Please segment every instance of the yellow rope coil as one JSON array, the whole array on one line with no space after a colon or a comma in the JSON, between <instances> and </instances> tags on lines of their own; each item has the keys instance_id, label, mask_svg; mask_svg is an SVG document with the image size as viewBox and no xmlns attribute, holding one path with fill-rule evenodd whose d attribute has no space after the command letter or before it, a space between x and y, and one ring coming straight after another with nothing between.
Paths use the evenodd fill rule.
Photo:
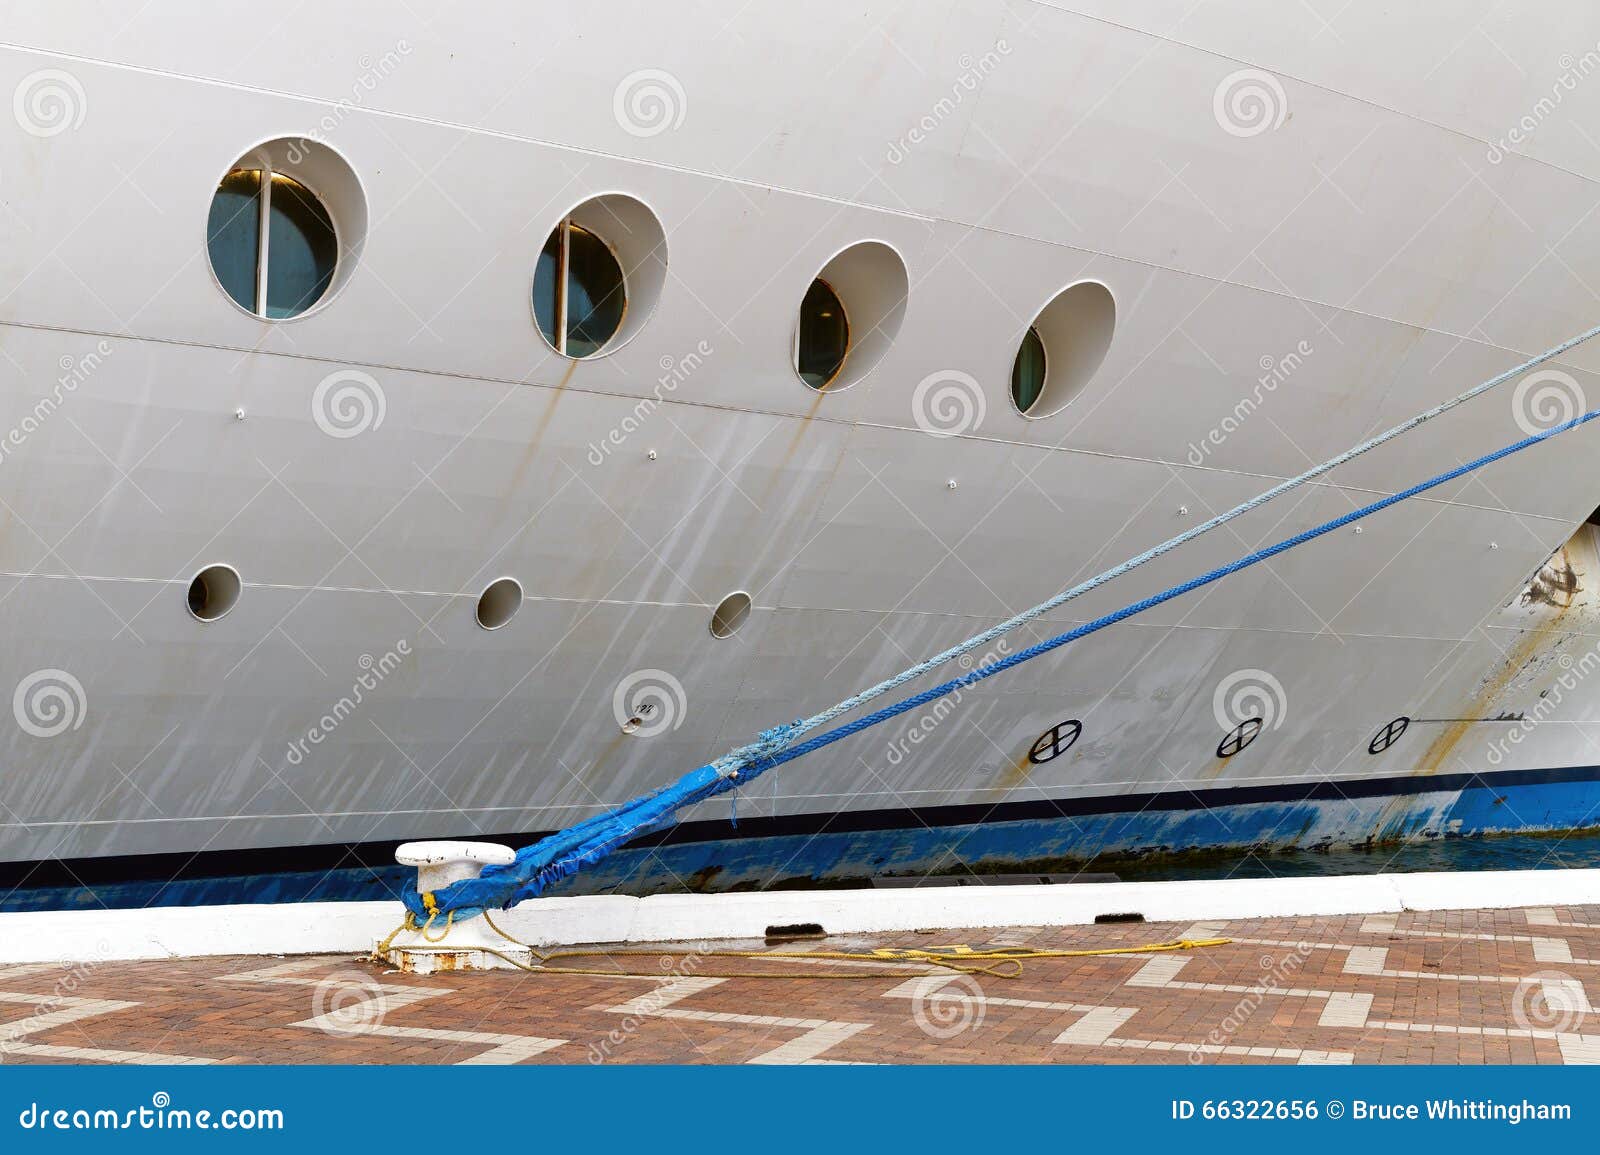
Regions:
<instances>
[{"instance_id":1,"label":"yellow rope coil","mask_svg":"<svg viewBox=\"0 0 1600 1155\"><path fill-rule=\"evenodd\" d=\"M647 957L659 960L673 958L803 959L857 963L887 962L911 965L917 964L967 974L1012 980L1021 976L1025 960L1154 953L1207 948L1229 944L1230 938L1185 939L1131 946L1072 950L1040 949L1020 946L976 949L964 943L928 948L886 947L864 952L834 951L777 951L722 949L699 950L586 948L544 952L511 936L485 912L484 922L512 945L529 952L535 961L531 965L493 948L471 947L530 973L671 978L678 967L655 971L550 965L563 959ZM774 978L837 979L903 978L918 972L866 968L847 971L715 971L704 977L769 979ZM385 956L397 934L408 929L420 932L429 945L441 943L453 924L453 913L446 916L445 932L434 938L427 933L438 913L424 894L431 916L420 928L411 914L374 950L374 962ZM430 945L403 948L424 953L459 953L446 946Z\"/></svg>"}]
</instances>

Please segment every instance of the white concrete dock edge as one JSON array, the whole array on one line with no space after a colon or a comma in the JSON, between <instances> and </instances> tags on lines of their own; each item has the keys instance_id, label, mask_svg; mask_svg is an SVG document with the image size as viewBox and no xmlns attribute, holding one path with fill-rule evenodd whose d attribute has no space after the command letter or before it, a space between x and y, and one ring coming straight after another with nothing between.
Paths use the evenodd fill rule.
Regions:
<instances>
[{"instance_id":1,"label":"white concrete dock edge","mask_svg":"<svg viewBox=\"0 0 1600 1155\"><path fill-rule=\"evenodd\" d=\"M1149 923L1600 903L1600 869L1582 869L1176 882L952 887L910 889L560 898L535 900L496 918L510 933L536 945L762 938L770 926L818 924L829 934L885 932L931 928L1082 925L1103 915L1140 914ZM72 960L123 960L224 955L277 955L365 951L402 921L399 902L356 902L0 914L0 964Z\"/></svg>"}]
</instances>

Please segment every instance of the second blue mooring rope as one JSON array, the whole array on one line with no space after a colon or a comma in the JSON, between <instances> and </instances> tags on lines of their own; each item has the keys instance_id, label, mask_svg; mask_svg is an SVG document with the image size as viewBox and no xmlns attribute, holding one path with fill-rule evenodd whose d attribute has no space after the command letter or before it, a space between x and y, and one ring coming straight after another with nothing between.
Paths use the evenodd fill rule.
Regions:
<instances>
[{"instance_id":1,"label":"second blue mooring rope","mask_svg":"<svg viewBox=\"0 0 1600 1155\"><path fill-rule=\"evenodd\" d=\"M635 838L668 824L682 808L740 787L769 770L965 688L1154 607L1215 582L1600 417L1599 408L1466 463L1409 488L1386 497L1079 626L790 747L750 761L728 772L722 759L699 768L670 785L524 848L511 865L487 867L480 878L457 881L433 895L433 910L462 918L535 896ZM407 882L400 897L417 917L432 915L413 882ZM758 742L782 742L799 724L768 730Z\"/></svg>"}]
</instances>

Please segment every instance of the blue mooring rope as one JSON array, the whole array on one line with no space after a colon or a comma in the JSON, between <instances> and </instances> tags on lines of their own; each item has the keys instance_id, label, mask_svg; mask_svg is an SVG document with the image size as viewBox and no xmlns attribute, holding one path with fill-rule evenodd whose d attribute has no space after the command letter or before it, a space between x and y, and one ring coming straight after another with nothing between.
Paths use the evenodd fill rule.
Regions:
<instances>
[{"instance_id":1,"label":"blue mooring rope","mask_svg":"<svg viewBox=\"0 0 1600 1155\"><path fill-rule=\"evenodd\" d=\"M486 867L480 878L457 881L433 895L432 911L411 880L400 897L418 918L450 913L461 919L533 897L632 840L669 824L677 810L746 784L767 771L967 687L1159 605L1217 581L1600 417L1600 409L1592 410L1417 484L1008 656L982 666L795 745L789 745L800 733L1004 632L1131 569L1317 475L1590 338L1600 334L1598 327L1478 386L1176 538L991 629L821 714L767 730L751 743L691 772L675 783L524 847L511 865Z\"/></svg>"}]
</instances>

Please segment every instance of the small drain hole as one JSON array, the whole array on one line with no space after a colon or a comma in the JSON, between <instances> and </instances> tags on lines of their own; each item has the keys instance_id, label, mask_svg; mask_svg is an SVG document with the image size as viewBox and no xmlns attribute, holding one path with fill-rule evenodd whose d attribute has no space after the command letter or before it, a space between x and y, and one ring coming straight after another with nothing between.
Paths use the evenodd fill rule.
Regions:
<instances>
[{"instance_id":1,"label":"small drain hole","mask_svg":"<svg viewBox=\"0 0 1600 1155\"><path fill-rule=\"evenodd\" d=\"M208 622L218 620L230 611L238 601L242 588L241 577L233 567L223 564L213 564L201 570L190 583L187 596L188 609L197 620Z\"/></svg>"},{"instance_id":2,"label":"small drain hole","mask_svg":"<svg viewBox=\"0 0 1600 1155\"><path fill-rule=\"evenodd\" d=\"M508 623L520 608L523 598L523 591L519 582L509 577L501 577L486 587L478 600L476 614L478 624L486 630L499 629Z\"/></svg>"},{"instance_id":3,"label":"small drain hole","mask_svg":"<svg viewBox=\"0 0 1600 1155\"><path fill-rule=\"evenodd\" d=\"M765 937L768 942L776 942L822 938L826 937L826 933L821 925L816 923L800 923L768 926L765 931Z\"/></svg>"},{"instance_id":4,"label":"small drain hole","mask_svg":"<svg viewBox=\"0 0 1600 1155\"><path fill-rule=\"evenodd\" d=\"M1134 923L1142 923L1146 920L1140 912L1125 912L1123 913L1111 913L1097 915L1093 921L1097 924Z\"/></svg>"}]
</instances>

